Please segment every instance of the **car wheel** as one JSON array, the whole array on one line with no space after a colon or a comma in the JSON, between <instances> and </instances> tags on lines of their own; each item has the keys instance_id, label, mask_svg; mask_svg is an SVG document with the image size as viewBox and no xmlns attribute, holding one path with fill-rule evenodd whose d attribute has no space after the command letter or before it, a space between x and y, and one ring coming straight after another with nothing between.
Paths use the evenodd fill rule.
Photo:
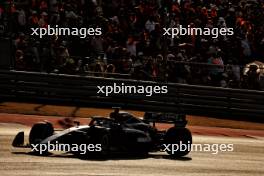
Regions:
<instances>
[{"instance_id":1,"label":"car wheel","mask_svg":"<svg viewBox=\"0 0 264 176\"><path fill-rule=\"evenodd\" d=\"M32 144L36 144L40 142L50 136L53 135L54 131L53 125L51 123L47 122L40 122L35 124L34 124L32 128L31 129L29 136L29 143Z\"/></svg>"},{"instance_id":2,"label":"car wheel","mask_svg":"<svg viewBox=\"0 0 264 176\"><path fill-rule=\"evenodd\" d=\"M164 139L165 144L166 144L170 145L169 149L166 149L166 152L171 155L175 157L181 157L187 155L191 150L192 139L192 135L189 129L185 128L181 128L173 127L166 132Z\"/></svg>"}]
</instances>

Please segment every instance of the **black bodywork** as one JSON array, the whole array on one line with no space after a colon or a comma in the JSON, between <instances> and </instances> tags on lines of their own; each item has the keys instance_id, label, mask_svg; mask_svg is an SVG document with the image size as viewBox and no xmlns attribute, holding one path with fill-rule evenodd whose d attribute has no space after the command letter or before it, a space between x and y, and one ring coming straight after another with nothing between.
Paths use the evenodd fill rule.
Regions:
<instances>
[{"instance_id":1,"label":"black bodywork","mask_svg":"<svg viewBox=\"0 0 264 176\"><path fill-rule=\"evenodd\" d=\"M184 129L187 122L184 115L146 112L143 119L135 117L129 113L125 112L118 112L118 118L110 118L94 116L88 125L78 125L59 132L54 132L52 125L48 122L43 122L35 124L32 128L29 135L29 147L33 144L62 143L60 144L79 144L77 145L86 144L100 144L101 150L99 151L87 152L86 155L103 155L113 153L147 154L148 152L161 151L163 143L168 143L168 139L166 142L166 135L169 130L159 131L155 126L156 123L171 123L175 126L169 129L177 134L180 128L180 132ZM13 142L13 147L20 147L25 146L21 141L22 134L20 132L15 138ZM183 156L189 153L189 151L182 153L178 156ZM186 139L191 140L189 132ZM169 142L180 142L173 139ZM75 154L81 154L77 152L72 152ZM186 135L181 133L178 135Z\"/></svg>"}]
</instances>

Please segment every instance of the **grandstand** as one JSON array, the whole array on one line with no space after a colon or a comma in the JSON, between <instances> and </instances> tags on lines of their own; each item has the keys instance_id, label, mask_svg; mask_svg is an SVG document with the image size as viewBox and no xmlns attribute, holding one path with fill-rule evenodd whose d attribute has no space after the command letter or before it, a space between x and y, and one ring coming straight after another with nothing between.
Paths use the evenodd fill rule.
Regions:
<instances>
[{"instance_id":1,"label":"grandstand","mask_svg":"<svg viewBox=\"0 0 264 176\"><path fill-rule=\"evenodd\" d=\"M219 0L113 0L0 0L0 36L2 45L8 39L12 41L12 51L9 55L13 58L13 62L7 62L16 70L72 74L139 79L166 82L171 82L224 87L252 89L261 90L262 71L262 63L264 56L264 13L264 3L260 0L237 0L233 1ZM234 35L215 38L211 36L185 35L173 38L163 35L163 28L175 28L180 25L204 28L234 28ZM31 35L31 28L46 28L48 25L53 26L77 28L91 28L100 27L102 31L102 36L88 36L84 38L77 36L56 36L56 35L40 37ZM246 65L257 60L257 68L251 67L249 72L244 72Z\"/></svg>"}]
</instances>

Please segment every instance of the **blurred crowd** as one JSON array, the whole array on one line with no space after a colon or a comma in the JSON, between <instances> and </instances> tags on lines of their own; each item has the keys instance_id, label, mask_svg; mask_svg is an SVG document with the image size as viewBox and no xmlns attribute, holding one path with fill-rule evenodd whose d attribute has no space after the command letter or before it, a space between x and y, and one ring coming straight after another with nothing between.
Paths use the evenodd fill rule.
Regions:
<instances>
[{"instance_id":1,"label":"blurred crowd","mask_svg":"<svg viewBox=\"0 0 264 176\"><path fill-rule=\"evenodd\" d=\"M92 74L96 76L112 76L116 73L128 75L130 78L148 80L228 87L241 88L260 89L259 77L261 73L252 65L245 74L242 70L246 64L255 60L263 61L264 57L264 2L260 0L138 0L15 0L7 0L0 3L0 36L11 37L15 48L15 69L21 70L75 74ZM76 36L46 36L41 39L37 36L31 36L31 27L47 27L47 25L63 27L89 28L101 27L103 35L99 36L89 36L83 39ZM234 35L215 38L211 36L196 36L192 35L178 36L173 39L163 35L163 28L176 28L180 25L204 28L234 28Z\"/></svg>"}]
</instances>

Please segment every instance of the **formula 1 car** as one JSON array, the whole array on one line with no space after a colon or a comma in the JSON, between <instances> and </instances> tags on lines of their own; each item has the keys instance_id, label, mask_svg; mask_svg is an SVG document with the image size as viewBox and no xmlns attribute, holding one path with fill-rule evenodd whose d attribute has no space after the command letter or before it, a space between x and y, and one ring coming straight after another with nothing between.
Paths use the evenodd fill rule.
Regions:
<instances>
[{"instance_id":1,"label":"formula 1 car","mask_svg":"<svg viewBox=\"0 0 264 176\"><path fill-rule=\"evenodd\" d=\"M111 153L147 154L150 152L165 151L163 147L167 144L173 145L188 144L192 144L192 136L190 131L185 127L187 123L184 115L169 113L164 113L146 112L143 118L144 119L135 117L127 112L119 112L110 113L110 118L94 116L88 125L77 125L64 130L63 131L55 132L51 123L47 122L41 122L34 124L29 133L29 144L25 145L24 142L24 132L19 132L14 139L12 145L15 147L30 147L47 144L58 144L79 145L84 144L97 146L94 150L90 150L85 153L86 157L93 156L105 156ZM188 147L183 150L174 151L170 150L165 150L169 154L178 157L187 155L190 151ZM168 123L175 124L170 129L161 131L156 128L156 123ZM49 153L48 148L43 151L35 151L35 153L41 155ZM77 150L71 152L79 156L84 153Z\"/></svg>"}]
</instances>

